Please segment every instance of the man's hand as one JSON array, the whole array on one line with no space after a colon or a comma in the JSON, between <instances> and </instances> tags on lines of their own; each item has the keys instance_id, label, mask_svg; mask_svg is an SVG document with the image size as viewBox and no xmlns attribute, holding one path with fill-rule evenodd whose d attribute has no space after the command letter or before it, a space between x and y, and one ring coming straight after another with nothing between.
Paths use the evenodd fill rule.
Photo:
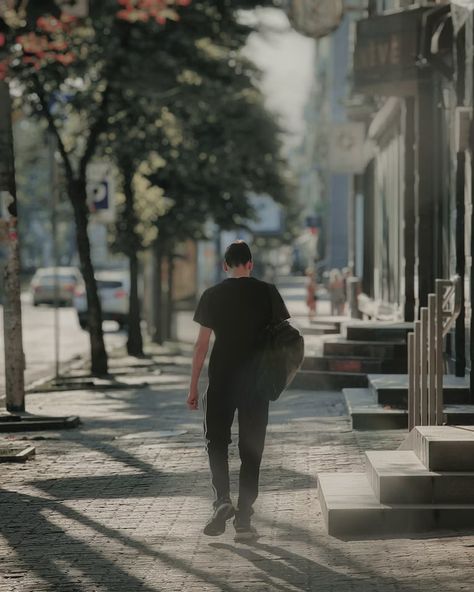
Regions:
<instances>
[{"instance_id":1,"label":"man's hand","mask_svg":"<svg viewBox=\"0 0 474 592\"><path fill-rule=\"evenodd\" d=\"M189 394L187 398L187 408L194 411L198 409L198 403L199 399L198 388L199 380L201 372L208 350L212 329L204 326L201 326L194 350Z\"/></svg>"},{"instance_id":2,"label":"man's hand","mask_svg":"<svg viewBox=\"0 0 474 592\"><path fill-rule=\"evenodd\" d=\"M196 390L190 390L187 399L187 405L188 409L194 411L198 409L199 397L198 391Z\"/></svg>"}]
</instances>

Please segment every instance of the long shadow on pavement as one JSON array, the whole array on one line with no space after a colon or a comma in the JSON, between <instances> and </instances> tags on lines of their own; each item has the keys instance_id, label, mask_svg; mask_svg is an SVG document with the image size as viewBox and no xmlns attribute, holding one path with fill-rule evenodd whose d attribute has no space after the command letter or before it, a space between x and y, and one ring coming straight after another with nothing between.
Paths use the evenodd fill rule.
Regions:
<instances>
[{"instance_id":1,"label":"long shadow on pavement","mask_svg":"<svg viewBox=\"0 0 474 592\"><path fill-rule=\"evenodd\" d=\"M25 574L29 571L36 574L56 591L67 592L91 592L90 584L81 585L77 579L68 575L68 567L60 568L58 564L70 566L81 571L82 577L94 581L102 589L112 592L166 592L159 582L151 587L135 576L122 569L116 562L97 551L87 544L68 534L64 529L47 520L46 515L57 513L83 527L92 529L98 534L118 543L131 550L138 552L140 556L159 561L168 567L194 576L203 582L211 583L224 592L240 592L221 578L207 571L194 567L183 559L152 548L96 521L58 502L23 494L5 492L21 510L21 521L16 521L11 528L5 527L11 518L8 514L10 503L7 497L0 506L0 533L19 556L14 569L18 573L18 563L25 567Z\"/></svg>"},{"instance_id":2,"label":"long shadow on pavement","mask_svg":"<svg viewBox=\"0 0 474 592\"><path fill-rule=\"evenodd\" d=\"M377 579L377 590L382 589L385 584L388 590L394 590L396 583L393 579L381 577L372 573L363 578L346 575L306 557L293 552L286 548L262 543L257 541L244 546L234 546L224 543L211 543L210 546L216 549L224 550L247 561L269 578L273 589L288 590L297 590L304 592L334 590L338 592L365 592L373 587L367 582L373 582ZM333 565L341 565L341 557L335 558L336 552L332 558ZM414 588L404 585L403 592L415 592ZM346 557L346 564L354 567L353 562ZM291 587L289 588L281 587L280 582ZM330 556L332 550L328 550ZM228 561L232 561L231 556Z\"/></svg>"}]
</instances>

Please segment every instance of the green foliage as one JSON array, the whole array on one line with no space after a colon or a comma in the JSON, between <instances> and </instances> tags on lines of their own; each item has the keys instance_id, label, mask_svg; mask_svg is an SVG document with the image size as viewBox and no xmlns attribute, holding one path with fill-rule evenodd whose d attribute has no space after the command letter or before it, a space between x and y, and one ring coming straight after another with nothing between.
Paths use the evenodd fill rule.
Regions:
<instances>
[{"instance_id":1,"label":"green foliage","mask_svg":"<svg viewBox=\"0 0 474 592\"><path fill-rule=\"evenodd\" d=\"M287 185L282 174L285 167L280 155L279 132L274 119L265 109L262 96L257 87L259 71L239 53L252 29L239 23L237 8L255 6L256 3L214 2L207 0L193 3L183 11L178 25L171 23L162 33L155 48L142 39L143 45L147 47L147 60L137 65L132 87L120 96L114 108L106 150L136 170L149 154L159 155L161 161L146 176L153 186L162 188L167 199L157 200L155 213L145 195L135 195L136 230L144 239L142 244L148 244L152 228L157 227L160 239L166 243L203 236L203 226L210 217L224 230L243 226L254 214L248 200L248 192L268 193L281 203L288 203ZM118 248L129 249L131 244L137 245L137 237L130 236L130 212L124 208L124 217L119 222L115 243Z\"/></svg>"},{"instance_id":2,"label":"green foliage","mask_svg":"<svg viewBox=\"0 0 474 592\"><path fill-rule=\"evenodd\" d=\"M284 167L279 154L278 130L273 118L265 109L257 84L260 73L239 53L252 29L239 21L238 11L272 3L267 1L194 0L190 5L179 8L179 22L168 21L165 26L155 21L130 23L116 19L117 0L91 3L91 17L71 24L48 37L61 54L75 59L66 64L54 59L43 61L38 69L19 56L11 62L11 70L24 89L22 97L34 112L46 117L60 137L63 158L70 177L85 176L85 167L97 149L133 171L129 185L142 164L149 161L149 155L158 155L162 164L149 172L145 179L163 189L166 200L158 199L154 210L151 188L136 193L132 237L129 225L120 220L116 243L126 251L148 245L156 227L162 239L200 238L204 222L211 216L224 230L242 226L253 213L247 198L248 192L269 193L279 202L287 201L286 186L281 173ZM34 2L36 12L30 23L37 22L44 2ZM45 36L45 30L36 28L35 33ZM61 51L61 42L67 42L67 48Z\"/></svg>"}]
</instances>

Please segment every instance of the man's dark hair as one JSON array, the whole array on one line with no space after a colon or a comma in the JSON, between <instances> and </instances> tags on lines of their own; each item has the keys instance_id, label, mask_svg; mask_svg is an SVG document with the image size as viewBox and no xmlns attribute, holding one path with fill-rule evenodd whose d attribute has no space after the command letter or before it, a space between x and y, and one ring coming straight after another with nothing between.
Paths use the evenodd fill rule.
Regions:
<instances>
[{"instance_id":1,"label":"man's dark hair","mask_svg":"<svg viewBox=\"0 0 474 592\"><path fill-rule=\"evenodd\" d=\"M248 262L252 261L252 255L249 246L243 241L239 240L234 242L228 246L225 252L225 261L228 267L232 268L247 264Z\"/></svg>"}]
</instances>

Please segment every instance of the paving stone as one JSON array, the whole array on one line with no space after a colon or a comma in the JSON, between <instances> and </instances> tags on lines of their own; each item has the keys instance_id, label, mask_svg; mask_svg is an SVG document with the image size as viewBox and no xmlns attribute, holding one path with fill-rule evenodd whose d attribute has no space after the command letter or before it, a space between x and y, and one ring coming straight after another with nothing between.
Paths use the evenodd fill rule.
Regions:
<instances>
[{"instance_id":1,"label":"paving stone","mask_svg":"<svg viewBox=\"0 0 474 592\"><path fill-rule=\"evenodd\" d=\"M341 393L289 391L273 406L261 477L261 495L256 505L255 524L263 536L253 546L234 544L232 525L223 536L212 539L202 535L202 528L209 515L211 502L207 459L202 446L202 415L185 410L185 389L164 379L163 383L140 389L101 392L81 391L30 395L28 405L31 412L81 416L84 424L78 431L53 434L60 439L35 441L38 456L23 467L0 466L2 501L0 505L0 592L220 592L305 591L332 592L414 592L471 590L474 574L472 533L436 533L430 537L349 541L332 538L325 533L317 492L316 477L319 472L364 471L364 450L394 450L405 436L398 431L352 432ZM231 483L235 493L238 478L238 457L235 434L231 456ZM178 430L172 438L137 438L126 440L123 435ZM137 383L145 379L144 369L136 368L130 371ZM176 367L169 368L169 376L176 375ZM184 376L190 370L180 363Z\"/></svg>"}]
</instances>

